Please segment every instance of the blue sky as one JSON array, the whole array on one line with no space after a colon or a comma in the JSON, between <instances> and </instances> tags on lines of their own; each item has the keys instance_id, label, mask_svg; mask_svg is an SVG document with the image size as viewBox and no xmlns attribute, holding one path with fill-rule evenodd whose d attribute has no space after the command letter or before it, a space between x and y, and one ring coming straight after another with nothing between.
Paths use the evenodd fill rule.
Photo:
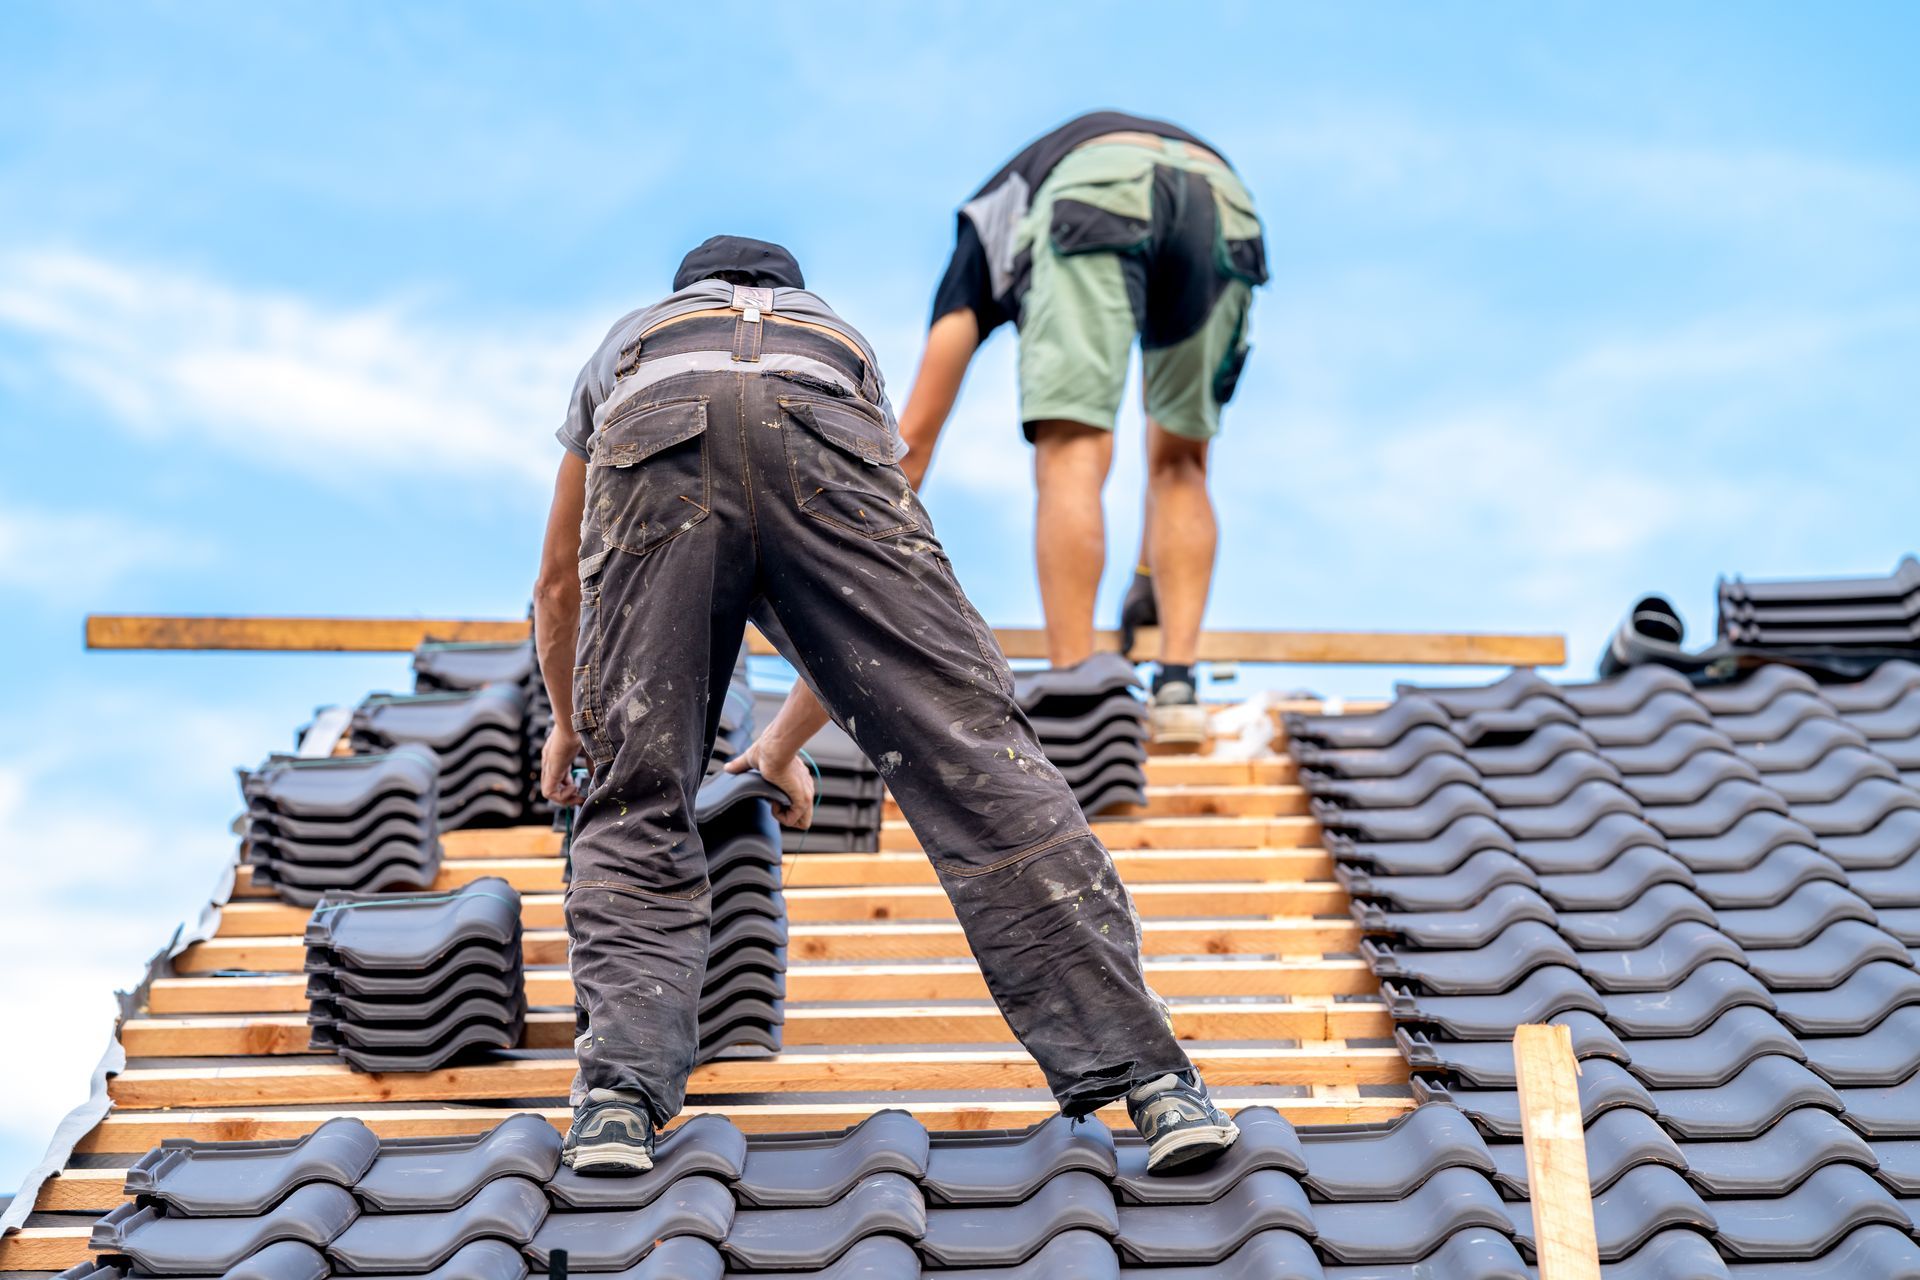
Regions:
<instances>
[{"instance_id":1,"label":"blue sky","mask_svg":"<svg viewBox=\"0 0 1920 1280\"><path fill-rule=\"evenodd\" d=\"M1660 589L1705 633L1716 573L1882 572L1913 545L1912 477L1920 466L1920 160L1909 6L1687 5L1000 5L7 5L0 13L0 806L0 1024L35 1051L0 1054L0 1186L14 1184L83 1087L107 1026L107 997L200 901L231 846L232 769L284 744L315 705L405 685L399 658L84 655L79 620L86 610L518 615L525 607L556 450L550 435L577 367L612 317L662 291L683 249L716 230L786 241L817 288L871 335L902 395L959 201L1019 144L1076 111L1105 104L1170 117L1215 141L1263 203L1275 279L1256 304L1254 358L1216 454L1225 535L1213 619L1220 626L1564 630L1580 675L1634 594ZM964 583L994 621L1034 621L1029 464L1014 429L1010 336L997 337L977 364L927 497ZM1109 494L1116 598L1138 532L1137 410ZM1269 672L1263 679L1351 695L1381 689L1390 673L1357 669Z\"/></svg>"}]
</instances>

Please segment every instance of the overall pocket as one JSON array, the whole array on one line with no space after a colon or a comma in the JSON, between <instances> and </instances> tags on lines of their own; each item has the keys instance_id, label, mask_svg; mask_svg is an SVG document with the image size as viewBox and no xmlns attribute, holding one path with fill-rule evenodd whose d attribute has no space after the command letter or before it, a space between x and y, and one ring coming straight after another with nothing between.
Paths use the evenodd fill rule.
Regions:
<instances>
[{"instance_id":1,"label":"overall pocket","mask_svg":"<svg viewBox=\"0 0 1920 1280\"><path fill-rule=\"evenodd\" d=\"M1266 283L1269 278L1262 225L1250 194L1235 176L1225 173L1209 174L1209 184L1214 196L1219 229L1216 251L1217 266L1226 277L1239 279L1256 286Z\"/></svg>"},{"instance_id":2,"label":"overall pocket","mask_svg":"<svg viewBox=\"0 0 1920 1280\"><path fill-rule=\"evenodd\" d=\"M606 545L634 555L644 554L706 519L712 504L705 445L707 398L702 396L621 406L596 435L586 483L587 515L599 529Z\"/></svg>"},{"instance_id":3,"label":"overall pocket","mask_svg":"<svg viewBox=\"0 0 1920 1280\"><path fill-rule=\"evenodd\" d=\"M778 402L788 425L784 434L794 499L801 513L847 532L876 540L919 528L914 500L904 475L895 464L901 444L884 422L858 401L781 397Z\"/></svg>"}]
</instances>

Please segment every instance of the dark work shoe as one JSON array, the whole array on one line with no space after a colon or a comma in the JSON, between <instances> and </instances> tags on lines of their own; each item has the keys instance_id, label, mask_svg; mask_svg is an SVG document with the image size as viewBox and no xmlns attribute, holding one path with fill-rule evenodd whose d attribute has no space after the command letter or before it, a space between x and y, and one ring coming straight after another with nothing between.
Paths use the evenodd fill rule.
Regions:
<instances>
[{"instance_id":1,"label":"dark work shoe","mask_svg":"<svg viewBox=\"0 0 1920 1280\"><path fill-rule=\"evenodd\" d=\"M1148 1173L1162 1175L1188 1170L1213 1161L1241 1136L1237 1125L1213 1104L1203 1084L1190 1083L1179 1075L1167 1074L1132 1089L1125 1102L1134 1124L1148 1143Z\"/></svg>"},{"instance_id":2,"label":"dark work shoe","mask_svg":"<svg viewBox=\"0 0 1920 1280\"><path fill-rule=\"evenodd\" d=\"M1168 681L1154 690L1150 699L1149 716L1152 742L1162 745L1187 746L1204 746L1209 740L1209 717L1207 709L1198 702L1193 685L1184 681Z\"/></svg>"},{"instance_id":3,"label":"dark work shoe","mask_svg":"<svg viewBox=\"0 0 1920 1280\"><path fill-rule=\"evenodd\" d=\"M1137 628L1158 626L1157 603L1150 574L1136 571L1122 604L1118 628L1121 654L1130 656Z\"/></svg>"},{"instance_id":4,"label":"dark work shoe","mask_svg":"<svg viewBox=\"0 0 1920 1280\"><path fill-rule=\"evenodd\" d=\"M632 1176L651 1170L655 1139L653 1122L642 1107L619 1099L594 1100L593 1094L605 1094L611 1091L595 1090L578 1110L563 1146L562 1162L579 1173L615 1176Z\"/></svg>"}]
</instances>

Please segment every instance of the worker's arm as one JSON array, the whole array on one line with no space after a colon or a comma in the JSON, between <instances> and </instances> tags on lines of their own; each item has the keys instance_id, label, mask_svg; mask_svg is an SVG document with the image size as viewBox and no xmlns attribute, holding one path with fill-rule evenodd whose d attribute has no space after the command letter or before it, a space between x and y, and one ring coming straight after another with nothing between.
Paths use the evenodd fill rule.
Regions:
<instances>
[{"instance_id":1,"label":"worker's arm","mask_svg":"<svg viewBox=\"0 0 1920 1280\"><path fill-rule=\"evenodd\" d=\"M916 491L923 485L938 439L957 399L967 368L980 343L979 323L972 309L963 306L940 317L930 329L925 350L904 410L899 417L901 436L910 449L900 465Z\"/></svg>"},{"instance_id":2,"label":"worker's arm","mask_svg":"<svg viewBox=\"0 0 1920 1280\"><path fill-rule=\"evenodd\" d=\"M790 806L775 809L775 817L785 826L804 830L811 825L814 797L813 773L798 752L830 718L825 709L806 684L797 681L773 721L765 728L747 750L724 767L733 774L755 768L789 796Z\"/></svg>"},{"instance_id":3,"label":"worker's arm","mask_svg":"<svg viewBox=\"0 0 1920 1280\"><path fill-rule=\"evenodd\" d=\"M575 663L580 610L579 550L587 464L570 451L562 456L544 539L534 601L534 631L537 656L554 713L554 728L542 751L541 784L543 794L556 805L578 805L583 798L570 773L583 745L572 724L572 674Z\"/></svg>"}]
</instances>

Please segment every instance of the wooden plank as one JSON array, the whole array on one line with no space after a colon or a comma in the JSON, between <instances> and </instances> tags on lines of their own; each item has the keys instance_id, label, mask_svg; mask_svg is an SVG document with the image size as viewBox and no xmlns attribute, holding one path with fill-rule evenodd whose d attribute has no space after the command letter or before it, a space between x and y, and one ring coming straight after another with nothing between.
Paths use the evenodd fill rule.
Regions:
<instances>
[{"instance_id":1,"label":"wooden plank","mask_svg":"<svg viewBox=\"0 0 1920 1280\"><path fill-rule=\"evenodd\" d=\"M430 892L447 892L484 877L496 876L506 880L521 892L558 892L564 888L564 862L556 855L523 858L485 858L454 861L442 860ZM237 868L234 893L236 899L260 895L253 878L253 867L244 865Z\"/></svg>"},{"instance_id":2,"label":"wooden plank","mask_svg":"<svg viewBox=\"0 0 1920 1280\"><path fill-rule=\"evenodd\" d=\"M1361 934L1350 918L1245 919L1143 920L1143 950L1149 956L1307 955L1356 950ZM855 924L799 924L790 928L789 955L790 960L871 962L964 957L972 954L958 925L946 922L891 922ZM299 971L306 951L298 936L269 938L216 938L194 944L173 961L176 974L197 975L228 971L279 973ZM523 955L528 965L566 964L566 935L560 930L530 930L523 937Z\"/></svg>"},{"instance_id":3,"label":"wooden plank","mask_svg":"<svg viewBox=\"0 0 1920 1280\"><path fill-rule=\"evenodd\" d=\"M1146 790L1147 804L1137 815L1148 817L1194 817L1217 816L1250 817L1300 816L1308 813L1308 798L1304 788L1292 785L1255 785L1251 784L1219 785L1189 784L1149 785ZM899 820L903 816L895 800L889 795L882 807L885 820Z\"/></svg>"},{"instance_id":4,"label":"wooden plank","mask_svg":"<svg viewBox=\"0 0 1920 1280\"><path fill-rule=\"evenodd\" d=\"M421 1073L365 1074L352 1071L343 1063L298 1062L127 1069L109 1081L109 1094L116 1107L136 1109L304 1104L311 1105L565 1097L576 1067L570 1057L486 1061ZM1033 1060L1017 1049L980 1049L784 1053L763 1058L723 1059L694 1069L688 1093L708 1096L787 1092L872 1092L1041 1088L1045 1081ZM1395 1049L1350 1049L1338 1054L1263 1046L1191 1048L1190 1056L1214 1088L1300 1084L1378 1074L1400 1060Z\"/></svg>"},{"instance_id":5,"label":"wooden plank","mask_svg":"<svg viewBox=\"0 0 1920 1280\"><path fill-rule=\"evenodd\" d=\"M426 640L516 642L531 634L528 620L128 615L93 614L86 618L85 640L89 649L408 652ZM1547 634L1300 631L1206 631L1199 640L1200 661L1425 665L1553 666L1565 663L1565 638ZM1038 627L995 628L1001 649L1009 659L1044 659L1047 655L1044 631ZM1157 652L1158 628L1145 628L1136 638L1137 653ZM755 654L771 654L775 650L757 630L749 628L748 647ZM1118 633L1104 630L1096 634L1096 648L1118 649Z\"/></svg>"},{"instance_id":6,"label":"wooden plank","mask_svg":"<svg viewBox=\"0 0 1920 1280\"><path fill-rule=\"evenodd\" d=\"M1235 760L1202 756L1149 758L1145 770L1149 786L1174 785L1218 786L1275 786L1296 784L1298 779L1297 765L1289 756L1275 755L1252 760Z\"/></svg>"},{"instance_id":7,"label":"wooden plank","mask_svg":"<svg viewBox=\"0 0 1920 1280\"><path fill-rule=\"evenodd\" d=\"M1215 960L1147 960L1145 968L1150 985L1163 997L1228 997L1378 994L1378 984L1363 961L1347 958L1296 957L1271 960L1231 957ZM786 976L789 1005L803 1002L980 1000L989 996L982 975L973 964L802 964L790 968ZM147 1010L155 1016L245 1013L304 1012L308 1006L305 978L295 975L161 978L150 985ZM574 995L570 975L563 969L529 969L526 974L527 997L533 1006L570 1006Z\"/></svg>"},{"instance_id":8,"label":"wooden plank","mask_svg":"<svg viewBox=\"0 0 1920 1280\"><path fill-rule=\"evenodd\" d=\"M1537 1261L1541 1280L1598 1280L1601 1275L1577 1080L1579 1073L1569 1028L1555 1023L1517 1026L1513 1044L1520 1102Z\"/></svg>"},{"instance_id":9,"label":"wooden plank","mask_svg":"<svg viewBox=\"0 0 1920 1280\"><path fill-rule=\"evenodd\" d=\"M459 1107L279 1108L275 1109L118 1111L109 1114L75 1146L79 1154L135 1154L145 1152L169 1136L204 1142L288 1139L301 1137L339 1114L358 1117L382 1137L445 1136L482 1132L521 1111L534 1111L564 1131L572 1114L565 1108L463 1106ZM754 1133L835 1130L849 1127L885 1105L908 1110L932 1130L975 1130L1023 1127L1057 1115L1057 1104L1043 1094L1016 1100L958 1100L891 1094L853 1101L829 1101L795 1097L753 1103L689 1104L680 1119L708 1113L724 1114L745 1131ZM1411 1099L1397 1097L1319 1097L1269 1098L1215 1089L1215 1101L1230 1113L1251 1105L1271 1105L1296 1124L1360 1123L1389 1120L1412 1108ZM1115 1129L1130 1128L1124 1109L1116 1105L1098 1113Z\"/></svg>"},{"instance_id":10,"label":"wooden plank","mask_svg":"<svg viewBox=\"0 0 1920 1280\"><path fill-rule=\"evenodd\" d=\"M88 1260L87 1242L90 1235L90 1226L25 1228L0 1238L0 1271L58 1271Z\"/></svg>"},{"instance_id":11,"label":"wooden plank","mask_svg":"<svg viewBox=\"0 0 1920 1280\"><path fill-rule=\"evenodd\" d=\"M1111 855L1123 881L1130 886L1169 882L1327 880L1332 877L1332 860L1322 848L1288 849L1170 850L1122 850ZM810 853L787 856L782 865L786 888L875 885L933 885L939 882L926 856L918 852L884 852L880 853Z\"/></svg>"},{"instance_id":12,"label":"wooden plank","mask_svg":"<svg viewBox=\"0 0 1920 1280\"><path fill-rule=\"evenodd\" d=\"M1012 1043L1012 1033L995 1005L984 1001L968 1005L804 1004L789 1001L785 1010L784 1043L789 1046ZM1304 999L1284 1002L1180 1002L1169 1005L1177 1037L1187 1040L1326 1040L1390 1035L1393 1029L1382 1005ZM127 1020L120 1037L130 1058L296 1055L309 1052L309 1028L304 1014L251 1014L231 1016L183 1017L148 1016ZM523 1049L566 1048L574 1042L572 1009L538 1009L529 1014Z\"/></svg>"},{"instance_id":13,"label":"wooden plank","mask_svg":"<svg viewBox=\"0 0 1920 1280\"><path fill-rule=\"evenodd\" d=\"M1150 818L1092 821L1091 829L1110 850L1171 849L1285 848L1315 847L1321 843L1320 825L1309 817ZM881 851L916 851L922 847L906 822L883 822L880 834Z\"/></svg>"}]
</instances>

